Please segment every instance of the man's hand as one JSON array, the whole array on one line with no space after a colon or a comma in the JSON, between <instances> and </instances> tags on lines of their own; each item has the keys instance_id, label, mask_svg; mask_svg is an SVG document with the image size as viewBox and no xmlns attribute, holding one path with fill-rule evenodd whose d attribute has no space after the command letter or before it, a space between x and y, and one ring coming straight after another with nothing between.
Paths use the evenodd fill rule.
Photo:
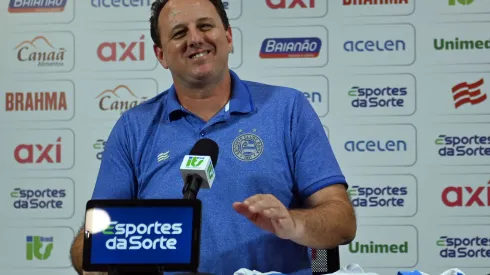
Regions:
<instances>
[{"instance_id":1,"label":"man's hand","mask_svg":"<svg viewBox=\"0 0 490 275\"><path fill-rule=\"evenodd\" d=\"M251 197L242 202L237 202L233 203L233 208L240 214L244 216L251 221L257 226L262 229L273 233L283 239L294 239L301 235L304 227L302 224L294 220L289 211L282 202L272 195L268 194L259 194Z\"/></svg>"}]
</instances>

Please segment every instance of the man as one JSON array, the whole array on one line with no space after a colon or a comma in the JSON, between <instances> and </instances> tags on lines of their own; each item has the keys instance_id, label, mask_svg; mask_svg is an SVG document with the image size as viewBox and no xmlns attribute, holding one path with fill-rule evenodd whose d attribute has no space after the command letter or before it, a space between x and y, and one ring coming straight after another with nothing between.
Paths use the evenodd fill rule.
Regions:
<instances>
[{"instance_id":1,"label":"man","mask_svg":"<svg viewBox=\"0 0 490 275\"><path fill-rule=\"evenodd\" d=\"M182 198L183 183L179 171L180 162L199 138L206 137L216 141L220 149L215 181L211 190L201 190L198 197L203 203L203 214L200 271L216 274L232 274L241 267L263 272L277 271L289 274L311 274L311 265L307 248L327 249L352 241L356 232L356 219L346 191L347 184L334 156L323 128L315 112L304 96L297 90L240 80L236 73L228 69L228 56L232 49L232 32L221 0L157 0L152 7L151 30L156 56L163 67L170 70L174 83L169 89L152 99L124 113L115 125L107 142L92 199L127 199ZM81 274L82 246L83 242L82 229L72 245L71 254L74 267ZM156 156L165 151L170 157L159 163Z\"/></svg>"}]
</instances>

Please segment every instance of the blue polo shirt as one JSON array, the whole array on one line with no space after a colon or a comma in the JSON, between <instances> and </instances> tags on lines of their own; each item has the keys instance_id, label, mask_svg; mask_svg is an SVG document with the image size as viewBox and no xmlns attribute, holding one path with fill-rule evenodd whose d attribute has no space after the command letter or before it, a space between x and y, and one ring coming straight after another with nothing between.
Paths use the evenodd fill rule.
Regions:
<instances>
[{"instance_id":1,"label":"blue polo shirt","mask_svg":"<svg viewBox=\"0 0 490 275\"><path fill-rule=\"evenodd\" d=\"M288 207L299 207L308 196L329 185L340 183L347 184L331 148L324 129L315 111L302 93L294 89L241 80L234 71L230 71L232 82L232 90L230 102L211 119L207 123L186 110L179 104L174 86L153 98L125 112L116 123L107 141L92 199L155 199L182 198L183 181L179 169L182 160L200 138L210 138L218 144L220 150L215 171L216 177L211 189L201 189L197 195L203 205L200 272L229 275L242 268L264 272L277 271L288 274L312 275L308 249L291 241L281 239L270 233L258 228L232 208L232 204L256 194L272 194Z\"/></svg>"}]
</instances>

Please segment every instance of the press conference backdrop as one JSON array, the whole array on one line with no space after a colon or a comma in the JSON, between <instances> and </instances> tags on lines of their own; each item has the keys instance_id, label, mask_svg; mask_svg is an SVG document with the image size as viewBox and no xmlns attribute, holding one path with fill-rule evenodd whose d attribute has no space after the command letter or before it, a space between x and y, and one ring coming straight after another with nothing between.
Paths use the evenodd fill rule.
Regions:
<instances>
[{"instance_id":1,"label":"press conference backdrop","mask_svg":"<svg viewBox=\"0 0 490 275\"><path fill-rule=\"evenodd\" d=\"M234 47L229 64L242 78L293 87L302 91L317 112L350 185L350 192L359 220L358 234L354 242L340 249L341 264L358 263L366 270L384 275L417 268L433 275L456 266L470 275L488 274L490 269L489 211L490 201L490 34L490 0L229 0L224 3L233 28ZM91 195L108 134L122 112L164 91L172 84L169 72L161 68L153 54L148 22L150 3L146 0L4 0L0 8L1 38L0 110L1 128L1 241L0 274L73 274L68 256L70 244L84 217L84 205ZM257 136L268 135L257 124L244 132L257 128ZM168 153L162 152L161 160L173 157L170 147Z\"/></svg>"}]
</instances>

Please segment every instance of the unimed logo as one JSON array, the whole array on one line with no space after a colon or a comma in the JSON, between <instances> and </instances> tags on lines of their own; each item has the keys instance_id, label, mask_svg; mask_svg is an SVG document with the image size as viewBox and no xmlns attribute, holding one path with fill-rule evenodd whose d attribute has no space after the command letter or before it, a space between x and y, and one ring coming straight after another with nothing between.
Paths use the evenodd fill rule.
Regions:
<instances>
[{"instance_id":1,"label":"unimed logo","mask_svg":"<svg viewBox=\"0 0 490 275\"><path fill-rule=\"evenodd\" d=\"M302 9L309 8L315 8L315 0L265 0L268 7L272 9L285 9L304 8Z\"/></svg>"},{"instance_id":2,"label":"unimed logo","mask_svg":"<svg viewBox=\"0 0 490 275\"><path fill-rule=\"evenodd\" d=\"M138 41L120 41L104 42L99 45L97 49L97 55L99 59L104 62L115 62L136 61L136 62L145 60L145 35L141 35Z\"/></svg>"},{"instance_id":3,"label":"unimed logo","mask_svg":"<svg viewBox=\"0 0 490 275\"><path fill-rule=\"evenodd\" d=\"M97 139L93 146L97 153L96 152L96 157L98 160L102 160L102 158L106 143L106 140L102 139Z\"/></svg>"},{"instance_id":4,"label":"unimed logo","mask_svg":"<svg viewBox=\"0 0 490 275\"><path fill-rule=\"evenodd\" d=\"M408 241L405 241L401 243L391 243L387 244L383 243L376 243L373 241L364 244L357 241L349 243L348 249L350 253L361 254L406 254L409 252L409 248Z\"/></svg>"},{"instance_id":5,"label":"unimed logo","mask_svg":"<svg viewBox=\"0 0 490 275\"><path fill-rule=\"evenodd\" d=\"M441 196L442 201L446 206L451 208L456 207L486 207L490 206L490 181L488 181L487 186L479 186L475 188L474 186L449 186L443 189Z\"/></svg>"},{"instance_id":6,"label":"unimed logo","mask_svg":"<svg viewBox=\"0 0 490 275\"><path fill-rule=\"evenodd\" d=\"M67 111L67 101L66 92L62 91L41 91L37 92L6 92L5 95L6 112L27 112L50 111Z\"/></svg>"},{"instance_id":7,"label":"unimed logo","mask_svg":"<svg viewBox=\"0 0 490 275\"><path fill-rule=\"evenodd\" d=\"M26 260L30 261L35 260L47 260L51 255L53 248L53 237L33 236L26 236Z\"/></svg>"},{"instance_id":8,"label":"unimed logo","mask_svg":"<svg viewBox=\"0 0 490 275\"><path fill-rule=\"evenodd\" d=\"M66 48L57 48L51 43L47 37L43 36L37 36L31 40L27 40L23 41L17 45L14 49L17 54L17 60L20 62L28 62L32 63L37 64L38 67L58 67L64 65Z\"/></svg>"},{"instance_id":9,"label":"unimed logo","mask_svg":"<svg viewBox=\"0 0 490 275\"><path fill-rule=\"evenodd\" d=\"M433 43L434 49L438 51L459 51L480 50L490 50L490 39L481 39L483 40L478 39L466 40L457 37L451 40L443 38L434 38Z\"/></svg>"},{"instance_id":10,"label":"unimed logo","mask_svg":"<svg viewBox=\"0 0 490 275\"><path fill-rule=\"evenodd\" d=\"M35 164L46 163L62 163L62 139L60 136L54 143L50 144L21 144L15 147L14 152L14 157L16 161L20 164L30 164L37 163Z\"/></svg>"}]
</instances>

